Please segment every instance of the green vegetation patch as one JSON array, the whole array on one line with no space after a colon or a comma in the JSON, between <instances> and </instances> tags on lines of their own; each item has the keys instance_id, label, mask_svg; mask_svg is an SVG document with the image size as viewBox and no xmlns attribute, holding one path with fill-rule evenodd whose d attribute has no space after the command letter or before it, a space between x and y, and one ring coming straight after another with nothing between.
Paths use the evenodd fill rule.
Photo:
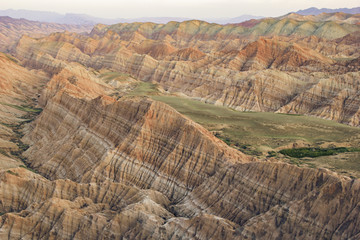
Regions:
<instances>
[{"instance_id":1,"label":"green vegetation patch","mask_svg":"<svg viewBox=\"0 0 360 240\"><path fill-rule=\"evenodd\" d=\"M107 72L99 75L100 78L104 79L106 83L108 83L113 80L119 81L120 82L125 81L133 77L130 74L118 72Z\"/></svg>"},{"instance_id":2,"label":"green vegetation patch","mask_svg":"<svg viewBox=\"0 0 360 240\"><path fill-rule=\"evenodd\" d=\"M0 149L0 154L1 154L7 157L10 157L7 152L3 149Z\"/></svg>"},{"instance_id":3,"label":"green vegetation patch","mask_svg":"<svg viewBox=\"0 0 360 240\"><path fill-rule=\"evenodd\" d=\"M314 158L322 156L328 156L346 152L360 152L360 148L354 148L339 147L335 148L304 148L284 149L279 151L280 153L291 157L298 158L302 158L307 157Z\"/></svg>"},{"instance_id":4,"label":"green vegetation patch","mask_svg":"<svg viewBox=\"0 0 360 240\"><path fill-rule=\"evenodd\" d=\"M360 177L360 152L358 147L360 144L360 128L353 127L335 122L314 117L292 114L285 114L266 112L241 112L227 107L210 104L188 98L171 95L162 95L158 89L156 84L145 82L141 82L126 96L148 96L155 100L166 103L181 113L207 129L220 139L230 146L243 152L250 155L276 159L296 165L300 167L303 166L313 168L326 168L351 177ZM278 150L280 148L291 148L294 143L307 144L303 146L311 146L313 150L285 150L282 155ZM340 148L344 144L349 148Z\"/></svg>"},{"instance_id":5,"label":"green vegetation patch","mask_svg":"<svg viewBox=\"0 0 360 240\"><path fill-rule=\"evenodd\" d=\"M37 173L37 172L25 166L27 161L27 158L23 156L23 152L24 152L30 147L21 140L24 135L23 131L22 131L25 124L30 122L34 120L36 116L42 112L42 108L34 108L31 106L21 106L8 104L4 103L0 103L1 104L9 106L20 110L26 112L26 114L19 118L23 119L25 119L17 124L9 124L0 122L0 124L10 128L14 132L15 136L9 140L14 143L20 148L16 151L10 151L10 154L8 154L4 150L0 149L0 154L2 154L9 157L11 153L11 157L15 157L17 159L21 160L25 165L19 166L27 169L30 171ZM9 170L8 173L15 175L18 173L14 173Z\"/></svg>"},{"instance_id":6,"label":"green vegetation patch","mask_svg":"<svg viewBox=\"0 0 360 240\"><path fill-rule=\"evenodd\" d=\"M35 170L28 167L24 165L20 165L20 167L24 168L34 173L38 173L37 174L39 173Z\"/></svg>"},{"instance_id":7,"label":"green vegetation patch","mask_svg":"<svg viewBox=\"0 0 360 240\"><path fill-rule=\"evenodd\" d=\"M0 102L0 104L8 106L21 111L33 113L41 113L42 109L40 108L34 108L30 106L23 105L21 106L10 104Z\"/></svg>"},{"instance_id":8,"label":"green vegetation patch","mask_svg":"<svg viewBox=\"0 0 360 240\"><path fill-rule=\"evenodd\" d=\"M14 172L10 170L7 170L7 174L8 173L15 176L19 176L19 174Z\"/></svg>"},{"instance_id":9,"label":"green vegetation patch","mask_svg":"<svg viewBox=\"0 0 360 240\"><path fill-rule=\"evenodd\" d=\"M10 60L17 64L20 62L14 57L8 54L4 53L5 56Z\"/></svg>"},{"instance_id":10,"label":"green vegetation patch","mask_svg":"<svg viewBox=\"0 0 360 240\"><path fill-rule=\"evenodd\" d=\"M240 112L227 107L213 105L204 103L196 100L174 96L170 96L152 95L151 98L158 101L164 102L209 130L218 133L218 137L230 145L249 146L256 148L259 152L262 146L268 147L270 151L282 146L286 146L299 140L310 144L315 147L325 142L337 142L342 143L347 142L355 147L359 135L360 137L360 128L353 127L342 124L336 122L313 117L297 115L281 114L266 112Z\"/></svg>"},{"instance_id":11,"label":"green vegetation patch","mask_svg":"<svg viewBox=\"0 0 360 240\"><path fill-rule=\"evenodd\" d=\"M139 82L135 89L131 91L128 95L129 96L147 96L156 94L158 92L157 85L152 83L146 82Z\"/></svg>"}]
</instances>

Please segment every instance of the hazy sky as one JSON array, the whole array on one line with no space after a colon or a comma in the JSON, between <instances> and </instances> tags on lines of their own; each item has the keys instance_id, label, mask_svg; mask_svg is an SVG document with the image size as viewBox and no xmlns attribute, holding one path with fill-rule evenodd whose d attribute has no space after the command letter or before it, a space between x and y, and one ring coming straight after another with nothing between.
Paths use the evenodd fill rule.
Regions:
<instances>
[{"instance_id":1,"label":"hazy sky","mask_svg":"<svg viewBox=\"0 0 360 240\"><path fill-rule=\"evenodd\" d=\"M1 0L0 9L4 10L9 8L16 9L20 9L50 11L61 13L84 13L99 17L112 18L154 17L178 17L201 18L235 17L245 14L264 16L277 16L285 14L289 12L311 7L326 8L360 7L360 0L125 0L55 0Z\"/></svg>"}]
</instances>

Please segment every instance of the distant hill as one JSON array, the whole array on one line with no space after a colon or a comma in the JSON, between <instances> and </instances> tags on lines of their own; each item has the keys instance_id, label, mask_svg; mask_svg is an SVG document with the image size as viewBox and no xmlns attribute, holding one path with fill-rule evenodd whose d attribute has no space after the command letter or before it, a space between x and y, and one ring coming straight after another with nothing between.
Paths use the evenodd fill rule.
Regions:
<instances>
[{"instance_id":1,"label":"distant hill","mask_svg":"<svg viewBox=\"0 0 360 240\"><path fill-rule=\"evenodd\" d=\"M340 12L337 12L333 13L323 13L316 15L303 15L295 13L290 13L286 15L279 17L281 19L290 18L288 19L293 19L299 21L303 21L322 22L331 21L339 23L358 24L360 23L360 14L351 14Z\"/></svg>"},{"instance_id":2,"label":"distant hill","mask_svg":"<svg viewBox=\"0 0 360 240\"><path fill-rule=\"evenodd\" d=\"M130 18L112 18L114 19L106 18L100 18L89 15L83 14L75 14L73 13L61 14L54 12L43 11L21 10L17 10L10 9L6 10L0 10L0 16L6 16L19 19L23 18L28 20L44 22L63 24L82 25L88 25L92 26L100 23L110 25L118 23L149 22L161 24L165 24L171 21L175 21L180 22L184 21L191 20L191 18L174 17L152 17ZM238 23L252 19L258 19L263 17L257 16L247 15L243 15L238 17L232 18L206 18L200 19L208 22L221 24Z\"/></svg>"},{"instance_id":3,"label":"distant hill","mask_svg":"<svg viewBox=\"0 0 360 240\"><path fill-rule=\"evenodd\" d=\"M199 19L202 20L206 21L210 23L224 24L228 24L239 23L253 19L258 19L265 18L261 16L245 15L241 15L241 16L233 18L216 18L210 19L212 18L203 19Z\"/></svg>"},{"instance_id":4,"label":"distant hill","mask_svg":"<svg viewBox=\"0 0 360 240\"><path fill-rule=\"evenodd\" d=\"M341 12L351 14L359 14L360 12L360 7L352 8L343 8L333 9L323 8L319 9L314 7L303 10L300 10L296 12L297 14L304 15L317 15L323 13L330 13Z\"/></svg>"},{"instance_id":5,"label":"distant hill","mask_svg":"<svg viewBox=\"0 0 360 240\"><path fill-rule=\"evenodd\" d=\"M9 47L16 43L18 39L25 35L32 37L42 37L51 33L56 32L62 32L66 31L78 33L90 32L93 26L81 25L60 24L56 23L47 23L36 21L27 20L23 18L21 19L15 19L10 17L6 17L0 16L0 51L8 51Z\"/></svg>"},{"instance_id":6,"label":"distant hill","mask_svg":"<svg viewBox=\"0 0 360 240\"><path fill-rule=\"evenodd\" d=\"M94 25L99 23L108 24L113 24L122 22L126 19L113 19L99 18L84 14L74 14L70 13L66 14L61 14L54 12L43 11L21 10L17 10L9 9L7 10L0 10L0 16L7 16L13 18L24 18L28 20L44 22L63 24L82 25Z\"/></svg>"}]
</instances>

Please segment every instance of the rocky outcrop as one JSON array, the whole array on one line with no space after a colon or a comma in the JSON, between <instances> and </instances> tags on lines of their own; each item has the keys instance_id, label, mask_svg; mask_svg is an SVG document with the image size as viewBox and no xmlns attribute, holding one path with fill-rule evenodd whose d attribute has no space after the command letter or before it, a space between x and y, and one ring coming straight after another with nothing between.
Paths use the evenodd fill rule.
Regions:
<instances>
[{"instance_id":1,"label":"rocky outcrop","mask_svg":"<svg viewBox=\"0 0 360 240\"><path fill-rule=\"evenodd\" d=\"M118 101L106 95L112 92L111 87L99 82L95 75L79 64L58 60L64 66L54 73L51 67L46 70L53 75L42 92L39 103L44 109L39 117L27 127L26 135L22 140L31 146L24 154L27 167L0 169L0 213L0 238L47 239L138 239L256 239L301 238L305 239L324 238L340 239L357 237L360 233L358 225L359 217L360 181L339 176L327 170L304 168L278 162L260 162L230 147L203 128L165 104L142 97L122 97ZM294 81L300 88L306 86L306 81L299 82L300 73L283 73L284 82ZM282 74L280 70L268 69L257 74ZM247 72L240 72L238 76L247 76ZM316 83L316 75L310 80ZM343 80L350 81L352 75ZM279 91L288 92L279 87ZM261 76L254 73L254 78Z\"/></svg>"},{"instance_id":2,"label":"rocky outcrop","mask_svg":"<svg viewBox=\"0 0 360 240\"><path fill-rule=\"evenodd\" d=\"M101 96L91 100L95 96L107 91L81 67L74 64L66 67L54 76L43 91L39 104L45 108L40 117L30 127L31 133L24 138L32 145L25 155L29 157L25 162L49 179L30 171L26 167L0 170L0 210L2 214L0 224L2 238L22 238L26 239L45 238L65 239L80 238L96 239L121 238L155 238L171 236L162 229L166 222L177 218L169 211L171 202L184 197L218 169L233 163L252 161L253 159L229 147L206 130L164 104L152 101L148 99L130 98L118 101L106 96ZM211 215L204 225L222 223L217 217ZM207 230L203 229L202 234L207 235Z\"/></svg>"},{"instance_id":3,"label":"rocky outcrop","mask_svg":"<svg viewBox=\"0 0 360 240\"><path fill-rule=\"evenodd\" d=\"M0 209L1 213L10 212L2 216L0 226L1 230L0 237L10 239L18 238L31 239L45 238L50 239L95 239L151 237L155 229L160 227L166 220L175 216L166 210L170 202L165 196L158 192L151 190L143 190L133 187L108 181L101 184L80 184L67 180L50 181L21 167L10 171L0 173L0 196L1 202Z\"/></svg>"},{"instance_id":4,"label":"rocky outcrop","mask_svg":"<svg viewBox=\"0 0 360 240\"><path fill-rule=\"evenodd\" d=\"M359 181L344 179L323 170L303 169L285 164L267 163L247 163L223 168L194 190L179 204L173 205L162 193L152 190L144 190L125 184L106 181L99 183L78 183L68 180L50 181L22 168L0 173L0 211L8 213L0 217L1 236L7 238L23 238L30 239L43 238L66 239L76 238L101 239L126 237L133 238L165 239L170 238L197 239L238 239L257 238L276 239L280 237L309 239L318 238L328 238L337 239L352 238L356 239L360 231L358 227L359 205Z\"/></svg>"},{"instance_id":5,"label":"rocky outcrop","mask_svg":"<svg viewBox=\"0 0 360 240\"><path fill-rule=\"evenodd\" d=\"M333 61L310 49L302 48L297 43L291 44L282 42L275 39L267 40L269 39L260 38L260 39L244 47L232 61L237 61L241 65L236 67L238 69L242 71L257 70L272 68L283 70L295 70L300 67L311 65L311 68L319 68L321 64L328 65L333 63Z\"/></svg>"},{"instance_id":6,"label":"rocky outcrop","mask_svg":"<svg viewBox=\"0 0 360 240\"><path fill-rule=\"evenodd\" d=\"M43 90L41 95L39 98L39 105L45 107L48 100L53 98L57 93L65 91L76 97L90 100L99 96L100 95L105 95L111 93L113 89L109 86L102 82L82 66L73 62L72 64L66 64L58 73L54 75L46 86Z\"/></svg>"},{"instance_id":7,"label":"rocky outcrop","mask_svg":"<svg viewBox=\"0 0 360 240\"><path fill-rule=\"evenodd\" d=\"M200 212L210 213L227 219L239 224L238 233L242 238L271 239L277 239L282 237L291 239L298 238L308 239L323 238L341 239L355 237L359 230L357 226L359 207L358 199L359 181L352 181L340 178L324 170L299 169L293 166L275 163L250 163L235 166L219 172L192 192L188 197L175 207L177 212L189 217Z\"/></svg>"},{"instance_id":8,"label":"rocky outcrop","mask_svg":"<svg viewBox=\"0 0 360 240\"><path fill-rule=\"evenodd\" d=\"M0 53L0 124L0 169L5 169L18 166L22 164L12 152L17 152L20 150L16 140L19 133L20 125L24 122L30 121L32 117L31 106L37 101L40 91L41 91L39 86L44 85L49 80L45 73L33 70L31 71L24 68L17 64L18 60L10 55Z\"/></svg>"},{"instance_id":9,"label":"rocky outcrop","mask_svg":"<svg viewBox=\"0 0 360 240\"><path fill-rule=\"evenodd\" d=\"M7 98L13 100L17 100L13 98L16 98L24 100L26 96L33 98L38 92L38 86L46 83L48 79L46 75L42 71L29 70L19 65L19 60L10 55L0 53L0 69L1 73L0 78L0 97L3 99L2 102Z\"/></svg>"},{"instance_id":10,"label":"rocky outcrop","mask_svg":"<svg viewBox=\"0 0 360 240\"><path fill-rule=\"evenodd\" d=\"M162 192L168 196L177 199L183 197L187 192L200 184L206 177L211 175L226 162L245 162L252 159L229 147L204 129L179 114L174 110L164 104L146 99L125 99L115 102L111 98L99 97L88 102L65 93L57 95L47 103L46 107L39 119L35 121L36 126L30 135L26 135L26 142L33 145L24 155L29 159L30 166L51 179L66 178L80 182L101 182L108 179L119 182L131 183L143 188L151 188ZM54 143L49 145L49 140Z\"/></svg>"},{"instance_id":11,"label":"rocky outcrop","mask_svg":"<svg viewBox=\"0 0 360 240\"><path fill-rule=\"evenodd\" d=\"M359 88L360 84L359 79L359 72L354 73L349 73L336 77L332 77L324 79L321 79L315 84L305 91L294 98L292 102L281 108L277 111L284 113L293 113L314 115L333 120L335 120L354 126L360 126L360 109Z\"/></svg>"},{"instance_id":12,"label":"rocky outcrop","mask_svg":"<svg viewBox=\"0 0 360 240\"><path fill-rule=\"evenodd\" d=\"M227 146L204 129L165 105L145 98L123 98L118 101L103 95L92 100L73 88L81 88L81 81L69 82L56 89L50 87L59 82L60 74L53 77L45 91L55 93L44 95L44 110L25 139L31 146L26 153L28 164L49 180L24 168L14 168L0 173L0 212L7 213L1 216L1 236L9 238L24 238L28 239L43 238L65 239L80 238L97 239L120 238L179 239L231 239L260 238L275 239L279 237L296 238L331 238L338 239L356 237L360 231L357 227L359 212L359 182L322 170L317 170L270 162L248 162L252 159ZM329 217L329 211L337 217Z\"/></svg>"}]
</instances>

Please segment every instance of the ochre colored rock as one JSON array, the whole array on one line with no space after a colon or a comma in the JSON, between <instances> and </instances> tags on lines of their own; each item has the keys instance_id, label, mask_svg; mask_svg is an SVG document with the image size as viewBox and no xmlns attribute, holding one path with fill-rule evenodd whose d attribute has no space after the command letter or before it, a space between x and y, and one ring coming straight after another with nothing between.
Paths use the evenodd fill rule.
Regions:
<instances>
[{"instance_id":1,"label":"ochre colored rock","mask_svg":"<svg viewBox=\"0 0 360 240\"><path fill-rule=\"evenodd\" d=\"M357 93L359 74L357 32L335 40L331 40L314 36L279 33L296 30L299 22L286 18L279 20L264 20L257 24L254 28L270 24L274 32L281 36L262 37L255 40L243 35L228 36L235 33L236 26L207 25L207 23L198 21L178 23L172 22L165 25L148 23L119 24L108 27L95 27L89 37L73 33L57 33L38 40L24 37L19 41L15 50L17 56L27 67L43 69L52 74L57 74L70 62L78 62L85 66L100 70L105 69L126 73L139 80L157 83L166 91L173 93L180 93L210 103L228 106L237 110L281 112L310 115L333 120L354 126L359 126L359 97ZM225 39L219 40L220 33L230 31ZM210 36L210 28L214 28L215 34ZM336 27L338 23L334 23L326 28ZM346 84L346 92L340 92ZM319 24L314 22L313 27Z\"/></svg>"},{"instance_id":2,"label":"ochre colored rock","mask_svg":"<svg viewBox=\"0 0 360 240\"><path fill-rule=\"evenodd\" d=\"M162 103L140 98L129 99L125 98L115 102L111 99L100 97L90 101L76 98L66 93L60 93L48 102L42 114L35 122L36 127L24 140L32 146L25 154L31 166L50 179L67 178L74 181L91 182L101 182L108 179L119 182L131 183L143 188L150 188L155 189L175 199L180 198L190 190L197 186L208 176L213 174L217 169L230 162L246 162L252 159L229 147L199 125L182 116L173 109ZM118 168L124 169L118 173ZM49 145L50 140L53 144Z\"/></svg>"},{"instance_id":3,"label":"ochre colored rock","mask_svg":"<svg viewBox=\"0 0 360 240\"><path fill-rule=\"evenodd\" d=\"M343 37L358 27L341 22L353 21L350 17L335 14L322 19L336 18L336 22L299 22L294 15L288 18L251 21L245 24L223 26L199 21L173 22L163 25L148 23L120 24L111 26L97 25L89 36L72 33L56 33L39 40L23 36L13 51L22 64L35 70L28 70L15 63L17 59L0 54L0 95L0 120L6 122L0 125L0 148L6 149L5 154L17 148L8 140L21 136L19 130L6 124L18 124L24 113L21 109L21 102L30 102L44 109L36 120L25 125L21 146L28 144L29 148L19 157L0 155L0 239L19 239L358 239L360 235L360 180L340 176L328 170L304 168L274 161L268 162L250 157L228 146L204 128L165 104L143 97L129 97L113 98L114 87L99 80L97 72L116 71L127 73L133 78L158 83L164 91L177 92L212 103L229 106L239 110L266 111L307 114L335 120L356 126L360 125L359 78L356 33ZM343 38L332 40L310 36L316 30L320 37L335 38L339 33ZM255 39L260 35L285 35ZM336 60L342 54L348 59Z\"/></svg>"}]
</instances>

